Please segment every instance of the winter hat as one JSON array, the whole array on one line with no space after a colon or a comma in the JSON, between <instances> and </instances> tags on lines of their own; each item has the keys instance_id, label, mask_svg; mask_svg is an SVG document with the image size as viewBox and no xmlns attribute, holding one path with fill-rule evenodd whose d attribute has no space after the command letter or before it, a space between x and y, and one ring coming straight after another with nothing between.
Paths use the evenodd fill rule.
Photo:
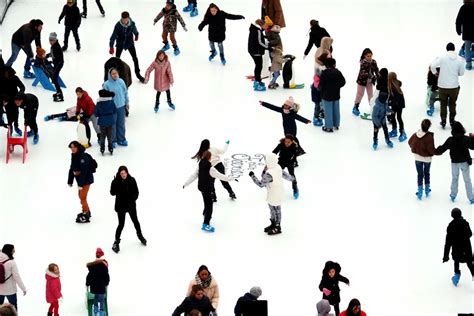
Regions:
<instances>
[{"instance_id":1,"label":"winter hat","mask_svg":"<svg viewBox=\"0 0 474 316\"><path fill-rule=\"evenodd\" d=\"M453 210L452 208L451 214L452 218L457 219L462 217L462 213L460 209L458 208L454 208Z\"/></svg>"},{"instance_id":2,"label":"winter hat","mask_svg":"<svg viewBox=\"0 0 474 316\"><path fill-rule=\"evenodd\" d=\"M288 105L291 107L293 107L295 102L294 103L294 99L291 95L285 102L285 103L283 104Z\"/></svg>"},{"instance_id":3,"label":"winter hat","mask_svg":"<svg viewBox=\"0 0 474 316\"><path fill-rule=\"evenodd\" d=\"M174 0L166 0L166 4L170 3L168 4L174 4Z\"/></svg>"},{"instance_id":4,"label":"winter hat","mask_svg":"<svg viewBox=\"0 0 474 316\"><path fill-rule=\"evenodd\" d=\"M55 32L51 32L49 36L49 40L53 40L56 41L57 39L57 33Z\"/></svg>"},{"instance_id":5,"label":"winter hat","mask_svg":"<svg viewBox=\"0 0 474 316\"><path fill-rule=\"evenodd\" d=\"M271 26L273 25L273 21L271 20L269 16L265 16L264 20L266 25Z\"/></svg>"},{"instance_id":6,"label":"winter hat","mask_svg":"<svg viewBox=\"0 0 474 316\"><path fill-rule=\"evenodd\" d=\"M46 52L43 48L39 47L36 49L36 54L39 56L43 56Z\"/></svg>"},{"instance_id":7,"label":"winter hat","mask_svg":"<svg viewBox=\"0 0 474 316\"><path fill-rule=\"evenodd\" d=\"M256 286L255 286L251 288L249 292L252 295L257 298L261 296L262 295L262 291L260 287Z\"/></svg>"},{"instance_id":8,"label":"winter hat","mask_svg":"<svg viewBox=\"0 0 474 316\"><path fill-rule=\"evenodd\" d=\"M386 103L386 102L388 98L388 94L384 92L380 92L378 98L381 103Z\"/></svg>"},{"instance_id":9,"label":"winter hat","mask_svg":"<svg viewBox=\"0 0 474 316\"><path fill-rule=\"evenodd\" d=\"M108 91L108 90L103 89L99 91L99 96L104 98L109 97L114 97L115 95L115 93L113 92Z\"/></svg>"},{"instance_id":10,"label":"winter hat","mask_svg":"<svg viewBox=\"0 0 474 316\"><path fill-rule=\"evenodd\" d=\"M455 45L453 43L449 42L446 47L446 50L449 51L454 51L455 49Z\"/></svg>"},{"instance_id":11,"label":"winter hat","mask_svg":"<svg viewBox=\"0 0 474 316\"><path fill-rule=\"evenodd\" d=\"M99 258L104 256L104 252L103 251L100 247L96 249L96 257Z\"/></svg>"},{"instance_id":12,"label":"winter hat","mask_svg":"<svg viewBox=\"0 0 474 316\"><path fill-rule=\"evenodd\" d=\"M330 304L328 300L323 299L316 304L316 305L318 313L318 316L326 316L330 314L328 314L331 310Z\"/></svg>"}]
</instances>

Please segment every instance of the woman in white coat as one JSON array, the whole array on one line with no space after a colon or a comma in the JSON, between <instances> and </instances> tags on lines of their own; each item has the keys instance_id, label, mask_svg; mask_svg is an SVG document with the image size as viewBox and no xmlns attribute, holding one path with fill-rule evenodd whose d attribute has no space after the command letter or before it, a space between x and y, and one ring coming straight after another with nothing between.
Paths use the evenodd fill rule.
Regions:
<instances>
[{"instance_id":1,"label":"woman in white coat","mask_svg":"<svg viewBox=\"0 0 474 316\"><path fill-rule=\"evenodd\" d=\"M0 264L2 264L5 272L5 282L0 283L0 304L4 303L5 297L18 311L17 302L17 284L23 292L23 295L26 295L26 288L21 278L16 264L13 256L15 252L14 246L10 244L5 244L2 249L2 251L0 254Z\"/></svg>"}]
</instances>

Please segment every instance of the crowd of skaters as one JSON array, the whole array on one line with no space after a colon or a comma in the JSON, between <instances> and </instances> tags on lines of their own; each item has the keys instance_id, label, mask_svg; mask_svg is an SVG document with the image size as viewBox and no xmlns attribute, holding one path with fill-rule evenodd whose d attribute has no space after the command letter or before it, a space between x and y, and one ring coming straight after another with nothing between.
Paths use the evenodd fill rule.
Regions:
<instances>
[{"instance_id":1,"label":"crowd of skaters","mask_svg":"<svg viewBox=\"0 0 474 316\"><path fill-rule=\"evenodd\" d=\"M111 155L116 145L128 146L125 134L125 118L129 112L128 85L123 77L130 76L130 69L120 58L123 51L128 50L133 60L135 74L141 83L148 83L151 72L155 70L154 87L157 92L154 110L158 111L161 92L166 92L169 108L176 109L171 100L170 87L173 83L173 76L166 52L170 47L168 41L169 35L176 56L180 53L175 36L177 20L187 32L185 24L172 0L167 0L165 6L155 19L155 24L163 17L163 46L142 78L134 44L139 38L138 28L125 10L115 26L109 44L109 53L114 55L121 68L105 68L107 79L99 93L100 97L92 113L89 107L80 105L88 95L81 87L77 87L78 106L62 117L74 120L79 113L86 127L91 120L100 142L100 151L104 154L106 137ZM429 132L431 121L423 119L420 131L412 135L409 142L416 161L418 189L416 193L419 199L430 194L429 172L432 157L450 149L452 164L452 181L450 197L453 202L457 197L459 172L463 173L467 196L470 202L474 203L469 170L472 161L469 150L474 148L473 138L468 136L462 124L456 120L456 102L460 89L458 77L472 69L471 52L474 29L474 0L465 0L456 20L456 31L463 36L465 61L457 57L454 43L447 43L447 54L437 58L431 63L428 78L428 115L434 115L434 101L440 100L441 127L446 127L448 110L452 136L441 146L435 149L433 133ZM81 19L87 16L86 0L81 15L74 1L68 0L57 22L65 18L65 40L61 48L55 31L49 34L51 49L48 55L41 46L42 20L35 19L22 26L12 37L12 54L4 66L2 61L0 97L7 114L7 123L2 121L11 131L21 135L18 123L18 106L25 111L25 125L29 127L35 143L40 141L36 119L39 101L33 94L25 93L25 88L11 67L22 49L27 55L23 75L27 80L36 77L30 70L32 64L48 73L56 89L53 100L59 102L64 100L59 82L59 75L64 63L63 51L67 50L69 33L73 31L77 51L81 49L78 32ZM374 126L373 150L378 148L377 133L382 127L388 147L394 147L390 139L398 136L400 142L407 140L402 117L405 100L397 74L384 68L379 69L371 49L365 48L361 54L356 96L352 113L360 116L359 106L366 91L372 110L362 115L364 119L371 119ZM257 185L267 188L272 224L264 229L269 235L281 233L281 179L292 180L295 199L299 195L293 168L297 166L296 156L304 153L296 136L295 119L308 124L312 121L298 115L299 106L291 96L279 107L260 101L263 106L283 114L284 136L274 154L266 154L266 166L260 181L253 172L249 174ZM339 91L345 84L345 78L336 66L330 34L315 20L311 20L309 41L303 57L308 55L313 45L317 46L315 57L315 70L311 92L315 107L313 125L322 127L325 132L336 132L340 126ZM276 90L283 62L283 44L279 34L286 25L280 0L262 0L261 18L252 23L249 30L249 53L255 63L253 88L257 91L265 91L261 74L267 49L271 60L271 77L268 88ZM198 179L198 188L203 194L205 212L202 230L213 233L215 228L210 225L213 204L216 200L214 178L220 178L232 199L236 198L228 182L236 180L226 175L217 155L209 146L194 156L200 164L190 180ZM72 152L69 185L76 179L82 211L76 218L77 222L84 223L90 220L91 214L87 201L87 195L98 163L85 151L90 145L90 129L86 145L74 140L69 146ZM135 179L129 175L126 167L121 165L111 185L111 194L116 196L116 209L119 223L112 249L119 253L120 234L125 221L125 214L129 213L141 242L146 245L133 205L138 197L138 189ZM463 219L459 208L452 210L453 220L448 228L443 262L448 261L451 247L455 268L453 282L456 286L460 278L459 263L466 263L473 274L472 251L469 239L472 234L468 222ZM195 284L191 284L186 298L173 315L184 313L192 315L215 313L217 306L209 288L213 282L207 267L203 266L197 274ZM211 3L199 27L200 32L207 24L209 28L210 62L217 54L216 43L222 64L226 64L224 49L226 19L244 19L242 15L231 15ZM333 306L339 316L339 281L349 284L348 280L340 275L340 265L327 261L320 286L324 299L317 304L319 314L325 315L328 304ZM3 264L6 274L10 271L10 278L0 285L0 298L6 298L16 307L16 284L27 294L13 259L13 245L5 245L3 253L8 258ZM59 267L52 263L46 271L48 301L51 305L48 313L57 315L58 302L60 298ZM363 315L358 299L352 299L344 315ZM184 11L198 16L196 1L189 1ZM108 266L99 248L93 265ZM249 296L257 299L262 291L255 287L238 301ZM14 294L4 293L4 283L14 287ZM97 294L96 311L102 307L101 296ZM31 44L34 40L37 48L35 59ZM388 133L386 116L393 127ZM102 16L106 12L96 0ZM202 271L207 271L207 277L199 276ZM289 174L283 173L282 168L288 168ZM13 309L7 305L1 309Z\"/></svg>"}]
</instances>

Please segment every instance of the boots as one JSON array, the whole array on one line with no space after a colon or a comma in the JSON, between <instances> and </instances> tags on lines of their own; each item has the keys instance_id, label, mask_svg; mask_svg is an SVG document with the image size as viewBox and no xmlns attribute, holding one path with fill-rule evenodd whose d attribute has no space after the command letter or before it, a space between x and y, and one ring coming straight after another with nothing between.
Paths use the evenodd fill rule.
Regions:
<instances>
[{"instance_id":1,"label":"boots","mask_svg":"<svg viewBox=\"0 0 474 316\"><path fill-rule=\"evenodd\" d=\"M359 108L359 104L355 104L352 110L352 112L355 116L359 116L360 114Z\"/></svg>"},{"instance_id":2,"label":"boots","mask_svg":"<svg viewBox=\"0 0 474 316\"><path fill-rule=\"evenodd\" d=\"M139 233L137 233L138 238L143 245L145 246L147 245L147 241L144 237L140 231Z\"/></svg>"},{"instance_id":3,"label":"boots","mask_svg":"<svg viewBox=\"0 0 474 316\"><path fill-rule=\"evenodd\" d=\"M119 243L120 245L120 239L116 239L118 240L115 240L113 246L112 245L112 250L116 253L118 253L120 250Z\"/></svg>"},{"instance_id":4,"label":"boots","mask_svg":"<svg viewBox=\"0 0 474 316\"><path fill-rule=\"evenodd\" d=\"M275 224L273 228L270 230L269 230L267 234L269 235L273 235L280 234L281 232L281 227L279 223L277 224Z\"/></svg>"},{"instance_id":5,"label":"boots","mask_svg":"<svg viewBox=\"0 0 474 316\"><path fill-rule=\"evenodd\" d=\"M154 111L156 114L159 110L159 107L160 103L159 102L155 102Z\"/></svg>"},{"instance_id":6,"label":"boots","mask_svg":"<svg viewBox=\"0 0 474 316\"><path fill-rule=\"evenodd\" d=\"M60 93L53 94L53 101L56 102L63 102L64 100L64 98L62 92L58 92Z\"/></svg>"},{"instance_id":7,"label":"boots","mask_svg":"<svg viewBox=\"0 0 474 316\"><path fill-rule=\"evenodd\" d=\"M430 191L431 193L430 184L425 184L425 193L426 197L429 197Z\"/></svg>"},{"instance_id":8,"label":"boots","mask_svg":"<svg viewBox=\"0 0 474 316\"><path fill-rule=\"evenodd\" d=\"M293 193L294 199L298 199L299 195L299 190L297 185L297 181L295 179L292 183Z\"/></svg>"},{"instance_id":9,"label":"boots","mask_svg":"<svg viewBox=\"0 0 474 316\"><path fill-rule=\"evenodd\" d=\"M275 221L271 219L270 218L271 223L270 225L264 228L264 232L267 233L274 228L275 224Z\"/></svg>"},{"instance_id":10,"label":"boots","mask_svg":"<svg viewBox=\"0 0 474 316\"><path fill-rule=\"evenodd\" d=\"M452 281L453 285L457 287L458 284L460 279L460 274L457 274L457 273L452 277Z\"/></svg>"},{"instance_id":11,"label":"boots","mask_svg":"<svg viewBox=\"0 0 474 316\"><path fill-rule=\"evenodd\" d=\"M418 186L418 190L416 194L419 200L421 200L423 195L423 186Z\"/></svg>"}]
</instances>

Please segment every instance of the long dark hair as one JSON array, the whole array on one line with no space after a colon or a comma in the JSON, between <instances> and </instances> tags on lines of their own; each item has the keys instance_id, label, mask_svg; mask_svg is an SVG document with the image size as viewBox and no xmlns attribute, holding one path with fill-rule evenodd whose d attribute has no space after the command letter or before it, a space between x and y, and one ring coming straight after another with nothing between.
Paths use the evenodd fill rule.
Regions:
<instances>
[{"instance_id":1,"label":"long dark hair","mask_svg":"<svg viewBox=\"0 0 474 316\"><path fill-rule=\"evenodd\" d=\"M211 3L208 8L203 19L203 21L207 21L212 15L210 11L211 8L215 8L217 9L217 13L219 13L220 9L219 8L216 4L212 3Z\"/></svg>"},{"instance_id":2,"label":"long dark hair","mask_svg":"<svg viewBox=\"0 0 474 316\"><path fill-rule=\"evenodd\" d=\"M122 170L123 171L126 171L127 175L127 178L132 176L130 174L127 167L125 166L120 166L118 169L116 177L119 178L119 177L121 178L120 174Z\"/></svg>"},{"instance_id":3,"label":"long dark hair","mask_svg":"<svg viewBox=\"0 0 474 316\"><path fill-rule=\"evenodd\" d=\"M365 55L370 54L368 53L373 54L370 48L365 48L362 53L361 58L360 56L360 60L361 62L364 58L365 60Z\"/></svg>"},{"instance_id":4,"label":"long dark hair","mask_svg":"<svg viewBox=\"0 0 474 316\"><path fill-rule=\"evenodd\" d=\"M9 258L11 260L15 259L14 258L13 255L14 245L10 244L5 244L2 249L2 253L6 254Z\"/></svg>"},{"instance_id":5,"label":"long dark hair","mask_svg":"<svg viewBox=\"0 0 474 316\"><path fill-rule=\"evenodd\" d=\"M354 316L361 315L361 314L360 310L358 314L354 314L353 312L353 308L361 305L360 301L358 299L354 298L349 303L346 313L347 316Z\"/></svg>"},{"instance_id":6,"label":"long dark hair","mask_svg":"<svg viewBox=\"0 0 474 316\"><path fill-rule=\"evenodd\" d=\"M72 145L80 150L81 150L82 147L83 149L82 143L81 145L78 141L74 140L76 141L71 141L68 146L68 148L71 148Z\"/></svg>"},{"instance_id":7,"label":"long dark hair","mask_svg":"<svg viewBox=\"0 0 474 316\"><path fill-rule=\"evenodd\" d=\"M466 131L462 124L458 121L454 121L452 124L452 129L451 134L454 136L460 136L465 134L466 132Z\"/></svg>"},{"instance_id":8,"label":"long dark hair","mask_svg":"<svg viewBox=\"0 0 474 316\"><path fill-rule=\"evenodd\" d=\"M210 275L210 272L207 266L205 265L201 265L198 270L197 273L197 275L202 271L204 270L208 272Z\"/></svg>"},{"instance_id":9,"label":"long dark hair","mask_svg":"<svg viewBox=\"0 0 474 316\"><path fill-rule=\"evenodd\" d=\"M201 143L198 152L190 159L197 159L198 161L202 159L202 156L204 152L209 150L210 146L210 141L207 139L203 139Z\"/></svg>"}]
</instances>

